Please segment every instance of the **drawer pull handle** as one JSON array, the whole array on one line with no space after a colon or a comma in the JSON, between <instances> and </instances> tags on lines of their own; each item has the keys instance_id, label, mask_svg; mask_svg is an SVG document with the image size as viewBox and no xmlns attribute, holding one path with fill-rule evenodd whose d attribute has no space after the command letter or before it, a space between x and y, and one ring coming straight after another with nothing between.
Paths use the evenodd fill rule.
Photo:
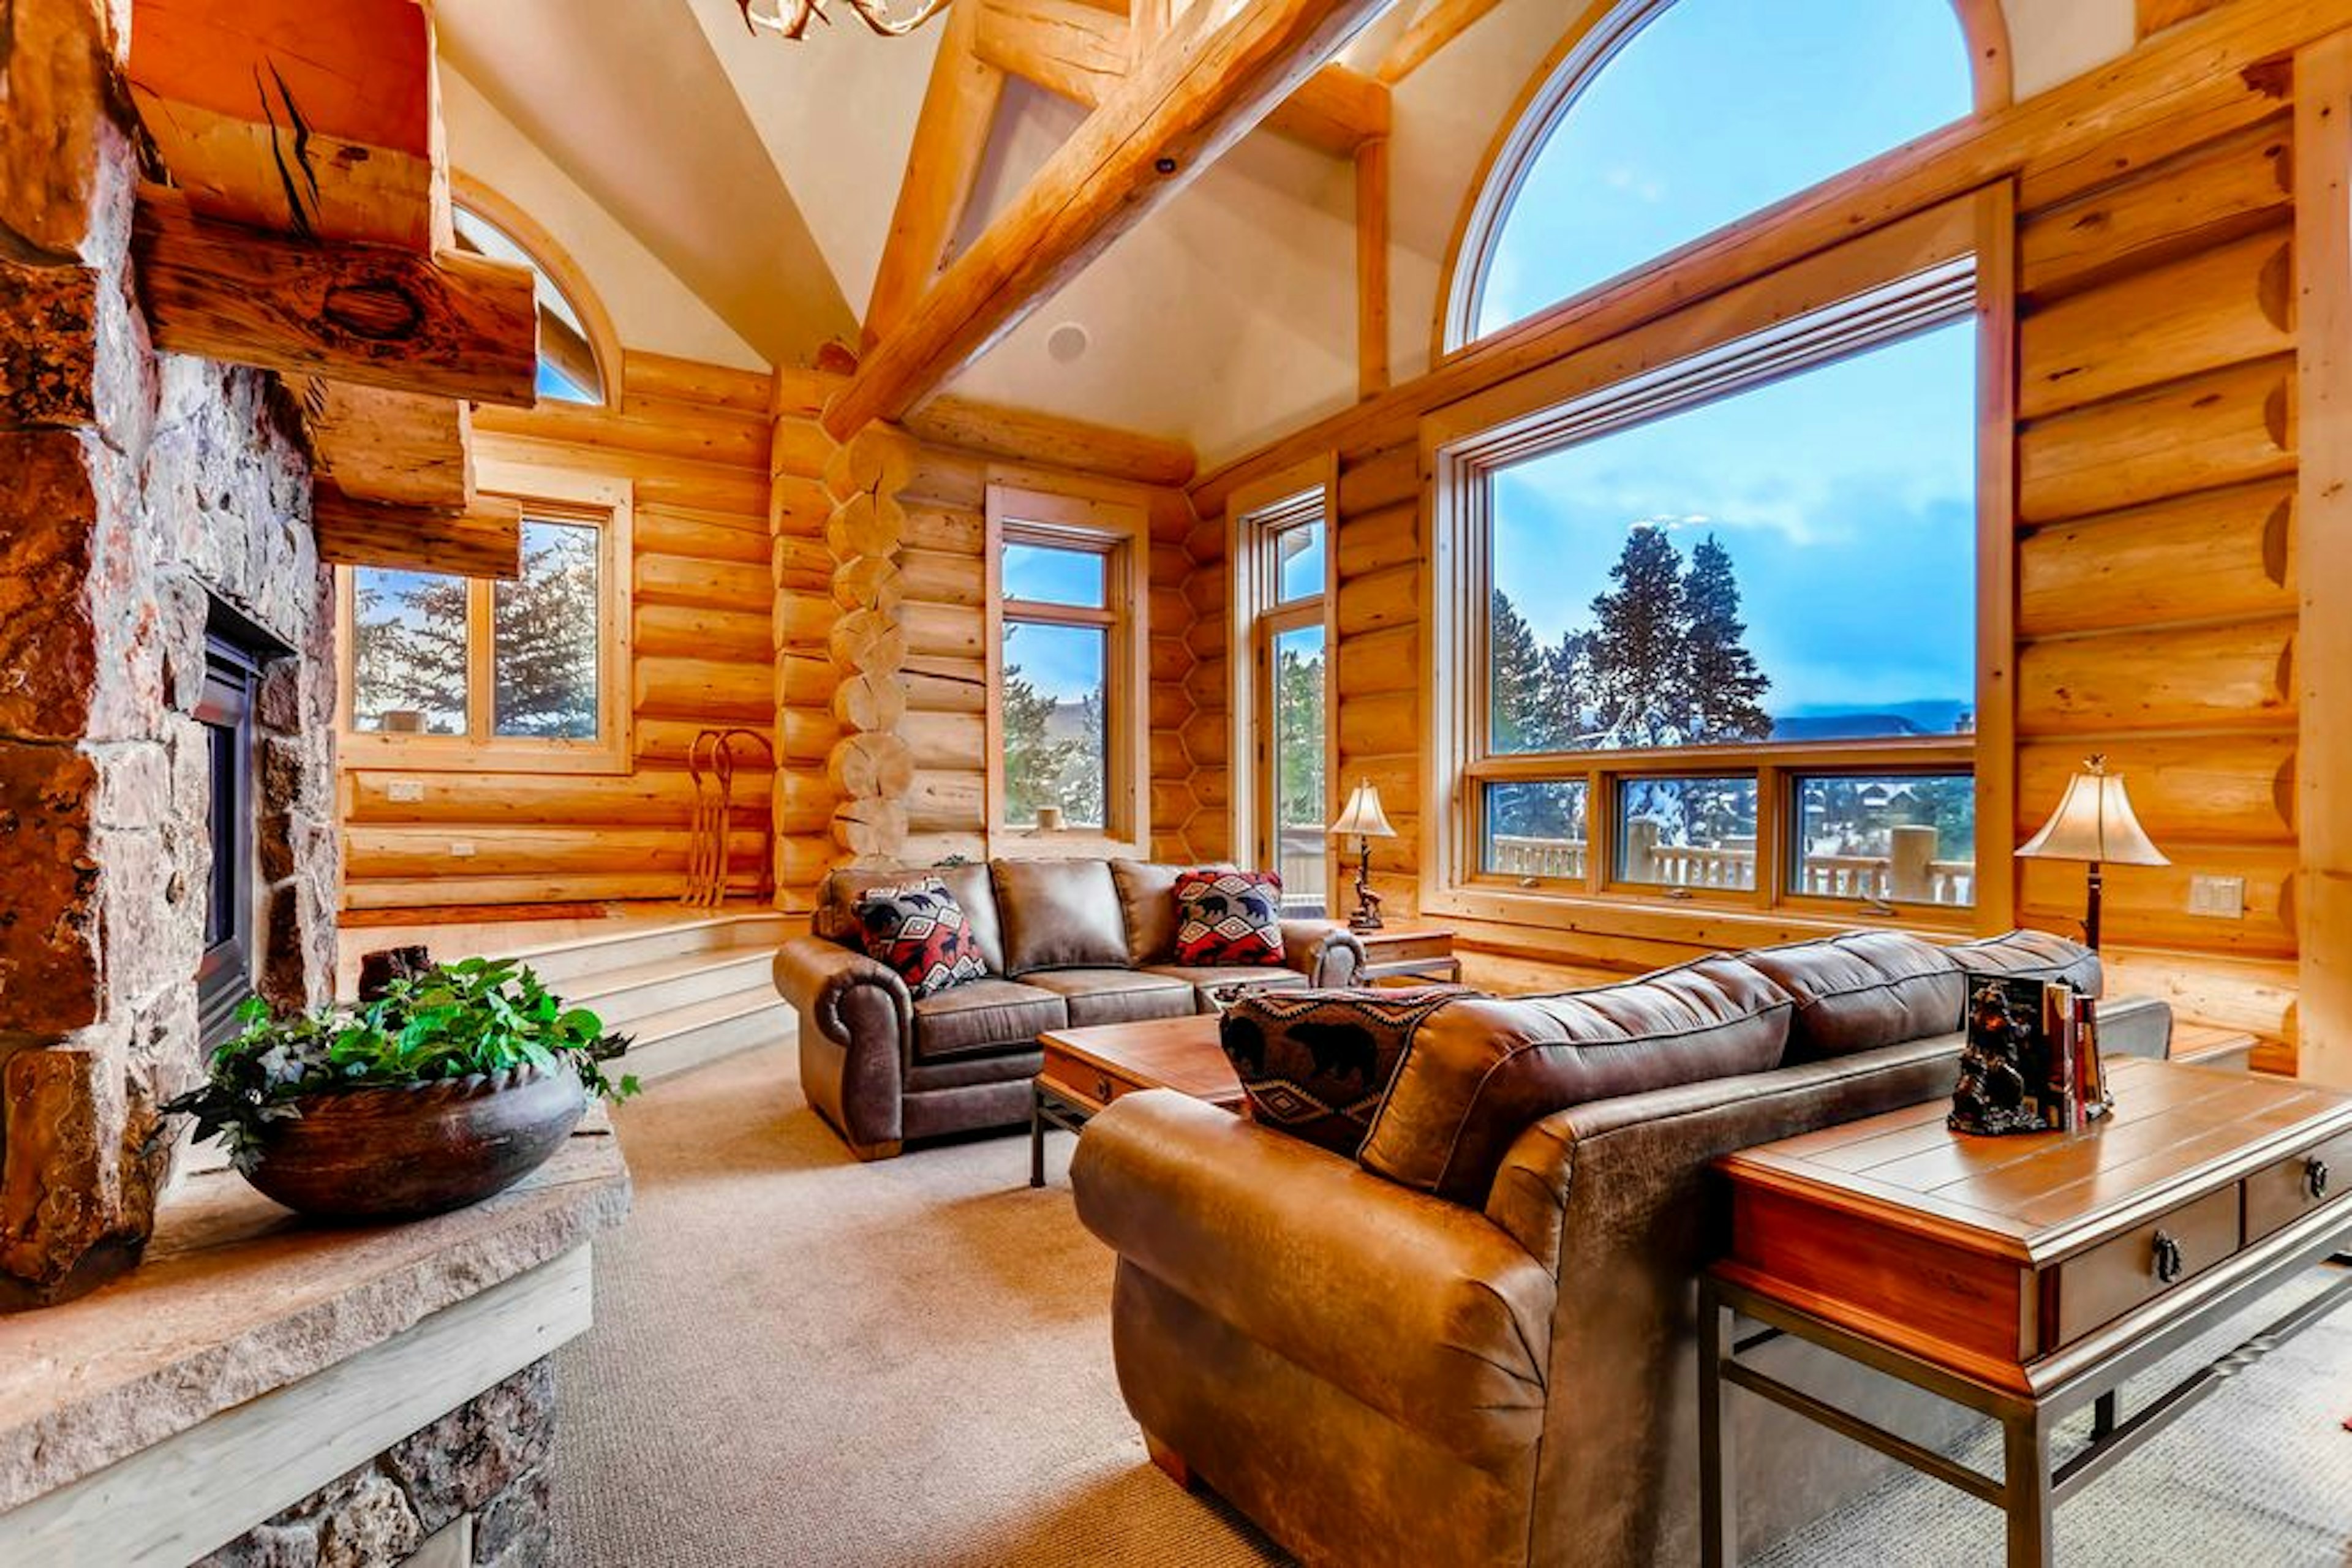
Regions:
<instances>
[{"instance_id":1,"label":"drawer pull handle","mask_svg":"<svg viewBox=\"0 0 2352 1568\"><path fill-rule=\"evenodd\" d=\"M2324 1160L2315 1155L2307 1160L2305 1171L2305 1185L2312 1199L2315 1201L2324 1199L2327 1192L2330 1180L2329 1167Z\"/></svg>"},{"instance_id":2,"label":"drawer pull handle","mask_svg":"<svg viewBox=\"0 0 2352 1568\"><path fill-rule=\"evenodd\" d=\"M2154 1238L2154 1271L2158 1281L2168 1285L2181 1278L2186 1265L2179 1241L2167 1233L2158 1230Z\"/></svg>"},{"instance_id":3,"label":"drawer pull handle","mask_svg":"<svg viewBox=\"0 0 2352 1568\"><path fill-rule=\"evenodd\" d=\"M1112 1083L1107 1077L1097 1076L1096 1089L1096 1098L1099 1103L1108 1104L1112 1098Z\"/></svg>"}]
</instances>

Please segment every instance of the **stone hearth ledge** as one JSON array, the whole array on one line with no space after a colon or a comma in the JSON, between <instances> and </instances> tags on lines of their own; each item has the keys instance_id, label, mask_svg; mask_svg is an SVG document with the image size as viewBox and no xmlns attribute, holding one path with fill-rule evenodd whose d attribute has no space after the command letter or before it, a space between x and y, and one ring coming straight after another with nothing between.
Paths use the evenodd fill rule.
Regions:
<instances>
[{"instance_id":1,"label":"stone hearth ledge","mask_svg":"<svg viewBox=\"0 0 2352 1568\"><path fill-rule=\"evenodd\" d=\"M388 1341L436 1311L479 1294L583 1245L627 1214L632 1187L616 1140L598 1106L547 1165L506 1192L462 1211L402 1225L332 1227L302 1219L264 1197L226 1168L191 1174L163 1204L144 1262L122 1278L81 1300L0 1320L0 1514L192 1428L218 1413L283 1388Z\"/></svg>"}]
</instances>

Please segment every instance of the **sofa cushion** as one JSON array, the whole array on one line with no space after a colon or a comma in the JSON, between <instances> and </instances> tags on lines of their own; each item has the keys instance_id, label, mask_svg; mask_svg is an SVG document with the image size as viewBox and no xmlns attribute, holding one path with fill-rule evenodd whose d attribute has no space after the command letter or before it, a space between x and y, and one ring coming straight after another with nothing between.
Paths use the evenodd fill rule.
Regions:
<instances>
[{"instance_id":1,"label":"sofa cushion","mask_svg":"<svg viewBox=\"0 0 2352 1568\"><path fill-rule=\"evenodd\" d=\"M1067 970L1032 973L1022 983L1065 997L1072 1027L1185 1016L1194 1012L1194 1000L1191 985L1160 976L1124 969Z\"/></svg>"},{"instance_id":2,"label":"sofa cushion","mask_svg":"<svg viewBox=\"0 0 2352 1568\"><path fill-rule=\"evenodd\" d=\"M2000 936L1948 946L1943 951L1971 977L2006 976L2062 983L2095 997L2103 994L2103 973L2098 952L2070 939L2044 931L2020 929Z\"/></svg>"},{"instance_id":3,"label":"sofa cushion","mask_svg":"<svg viewBox=\"0 0 2352 1568\"><path fill-rule=\"evenodd\" d=\"M1174 894L1178 879L1192 868L1168 864L1123 859L1109 863L1120 901L1128 937L1128 963L1136 968L1175 963L1179 919ZM1234 868L1219 862L1205 868L1223 870Z\"/></svg>"},{"instance_id":4,"label":"sofa cushion","mask_svg":"<svg viewBox=\"0 0 2352 1568\"><path fill-rule=\"evenodd\" d=\"M1004 936L1005 973L1017 976L1035 970L1126 967L1128 961L1127 934L1119 900L1108 862L1099 859L999 860L990 866Z\"/></svg>"},{"instance_id":5,"label":"sofa cushion","mask_svg":"<svg viewBox=\"0 0 2352 1568\"><path fill-rule=\"evenodd\" d=\"M903 885L869 888L857 897L854 908L866 955L888 966L905 981L911 994L919 999L987 975L986 965L976 951L969 918L940 880L929 876Z\"/></svg>"},{"instance_id":6,"label":"sofa cushion","mask_svg":"<svg viewBox=\"0 0 2352 1568\"><path fill-rule=\"evenodd\" d=\"M1749 952L1742 956L1796 999L1787 1058L1792 1062L1825 1059L1955 1030L1963 1013L1966 987L1960 967L1940 948L1903 931L1853 931L1830 939Z\"/></svg>"},{"instance_id":7,"label":"sofa cushion","mask_svg":"<svg viewBox=\"0 0 2352 1568\"><path fill-rule=\"evenodd\" d=\"M1367 1167L1399 1183L1464 1204L1482 1204L1496 1169L1518 1132L1538 1119L1580 1104L1705 1079L1768 1070L1779 1065L1788 1037L1793 999L1769 978L1735 958L1718 954L1612 986L1558 995L1506 999L1475 996L1449 1000L1420 1022L1359 1157Z\"/></svg>"},{"instance_id":8,"label":"sofa cushion","mask_svg":"<svg viewBox=\"0 0 2352 1568\"><path fill-rule=\"evenodd\" d=\"M1195 1010L1205 1015L1219 1010L1213 993L1228 986L1240 985L1253 989L1288 990L1303 989L1310 984L1307 976L1296 969L1252 965L1232 966L1197 966L1171 964L1149 966L1147 973L1180 979L1195 990Z\"/></svg>"},{"instance_id":9,"label":"sofa cushion","mask_svg":"<svg viewBox=\"0 0 2352 1568\"><path fill-rule=\"evenodd\" d=\"M1281 965L1286 957L1281 921L1281 879L1275 873L1205 870L1188 871L1178 878L1173 895L1180 918L1176 942L1176 963L1189 966Z\"/></svg>"},{"instance_id":10,"label":"sofa cushion","mask_svg":"<svg viewBox=\"0 0 2352 1568\"><path fill-rule=\"evenodd\" d=\"M987 863L935 866L927 871L905 868L866 868L836 870L829 874L820 889L811 928L815 935L853 946L861 945L860 929L853 908L858 896L872 888L912 881L926 874L939 879L961 908L971 926L973 947L992 975L1004 973L1003 934Z\"/></svg>"},{"instance_id":11,"label":"sofa cushion","mask_svg":"<svg viewBox=\"0 0 2352 1568\"><path fill-rule=\"evenodd\" d=\"M1223 1013L1219 1043L1235 1069L1255 1121L1351 1158L1358 1152L1416 1026L1444 1002L1465 993L1458 985L1381 990L1265 990L1246 995Z\"/></svg>"},{"instance_id":12,"label":"sofa cushion","mask_svg":"<svg viewBox=\"0 0 2352 1568\"><path fill-rule=\"evenodd\" d=\"M971 982L916 1002L911 1051L916 1061L931 1062L1011 1050L1034 1051L1039 1033L1067 1026L1070 1018L1063 996L1016 982L991 978Z\"/></svg>"}]
</instances>

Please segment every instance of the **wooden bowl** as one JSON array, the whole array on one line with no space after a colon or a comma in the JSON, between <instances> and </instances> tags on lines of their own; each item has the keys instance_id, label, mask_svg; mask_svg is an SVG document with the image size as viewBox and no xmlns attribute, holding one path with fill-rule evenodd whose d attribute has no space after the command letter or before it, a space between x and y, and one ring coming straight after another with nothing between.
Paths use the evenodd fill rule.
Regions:
<instances>
[{"instance_id":1,"label":"wooden bowl","mask_svg":"<svg viewBox=\"0 0 2352 1568\"><path fill-rule=\"evenodd\" d=\"M568 1066L552 1072L530 1067L439 1082L323 1092L299 1099L300 1118L271 1123L248 1181L267 1196L306 1215L351 1220L419 1217L464 1206L503 1190L541 1164L562 1146L585 1110L585 1095L577 1075Z\"/></svg>"}]
</instances>

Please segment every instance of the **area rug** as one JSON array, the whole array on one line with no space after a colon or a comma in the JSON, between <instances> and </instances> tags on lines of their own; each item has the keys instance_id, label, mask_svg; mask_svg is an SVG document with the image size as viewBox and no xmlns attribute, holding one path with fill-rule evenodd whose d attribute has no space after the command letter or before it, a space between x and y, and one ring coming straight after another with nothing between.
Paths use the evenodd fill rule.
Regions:
<instances>
[{"instance_id":1,"label":"area rug","mask_svg":"<svg viewBox=\"0 0 2352 1568\"><path fill-rule=\"evenodd\" d=\"M982 1138L859 1166L804 1106L789 1050L771 1048L662 1082L615 1117L637 1188L627 1226L597 1247L595 1329L560 1354L559 1527L564 1563L586 1568L911 1568L1090 1564L1212 1568L1285 1562L1263 1538L1213 1500L1186 1495L1150 1466L1118 1394L1108 1347L1111 1258L1075 1222L1065 1174L1071 1138L1052 1134L1047 1187L1027 1188L1024 1138ZM2069 1568L2227 1563L2233 1568L2347 1568L2352 1554L2352 1307L2246 1373L2059 1512L2059 1557ZM1927 1479L1899 1474L1849 1509L1757 1559L1770 1568L1998 1564L2002 1530L1993 1510Z\"/></svg>"}]
</instances>

